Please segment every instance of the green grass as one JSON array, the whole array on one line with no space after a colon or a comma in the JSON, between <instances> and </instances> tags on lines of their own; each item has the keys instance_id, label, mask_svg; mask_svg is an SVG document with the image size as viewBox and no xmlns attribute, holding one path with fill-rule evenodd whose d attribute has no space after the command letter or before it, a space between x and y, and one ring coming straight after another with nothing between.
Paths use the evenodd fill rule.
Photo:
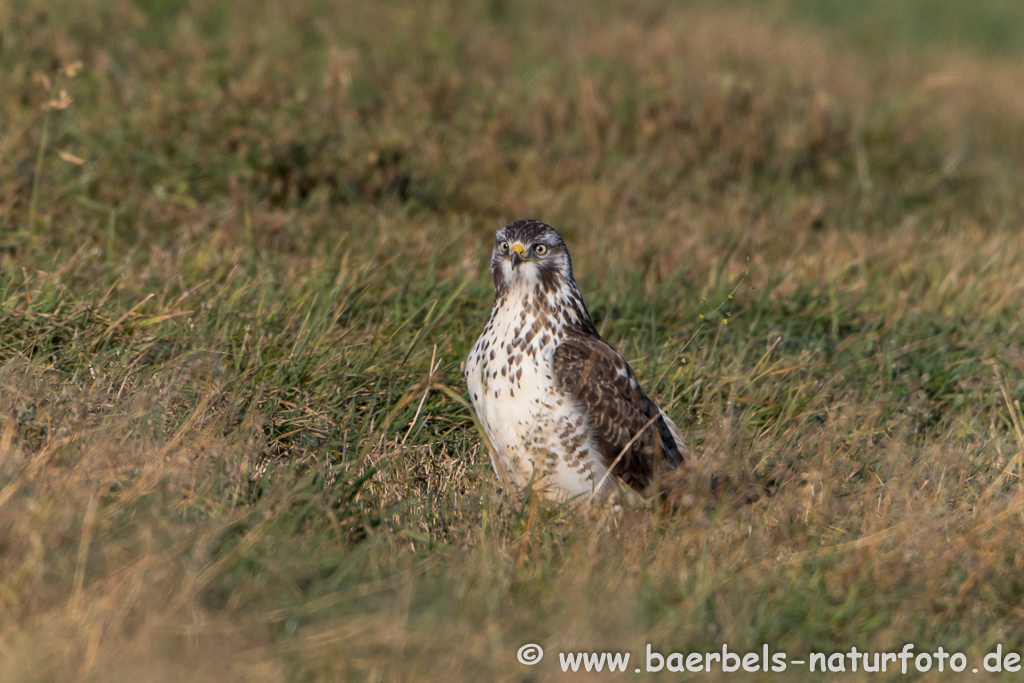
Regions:
<instances>
[{"instance_id":1,"label":"green grass","mask_svg":"<svg viewBox=\"0 0 1024 683\"><path fill-rule=\"evenodd\" d=\"M972 3L964 3L953 0L912 0L894 3L877 0L851 3L840 0L771 0L757 3L745 2L750 6L770 8L784 19L798 18L827 27L837 35L866 49L879 50L931 49L935 51L968 50L991 56L1016 57L1024 50L1024 34L1019 30L1024 21L1024 8L1011 0L984 0Z\"/></svg>"},{"instance_id":2,"label":"green grass","mask_svg":"<svg viewBox=\"0 0 1024 683\"><path fill-rule=\"evenodd\" d=\"M982 3L967 49L939 11L799 2L755 10L672 3L261 3L19 0L0 10L0 680L556 680L559 651L676 651L817 651L962 650L974 667L994 645L1021 652L1024 416L1022 181L1021 70L1013 56L1024 21L1016 7ZM685 432L700 461L689 512L579 510L500 491L465 404L460 364L482 328L492 301L487 265L495 228L521 216L542 218L563 232L594 321ZM877 48L854 35L886 11L900 14ZM529 641L548 650L536 668L518 664L515 651ZM722 671L688 676L729 681Z\"/></svg>"}]
</instances>

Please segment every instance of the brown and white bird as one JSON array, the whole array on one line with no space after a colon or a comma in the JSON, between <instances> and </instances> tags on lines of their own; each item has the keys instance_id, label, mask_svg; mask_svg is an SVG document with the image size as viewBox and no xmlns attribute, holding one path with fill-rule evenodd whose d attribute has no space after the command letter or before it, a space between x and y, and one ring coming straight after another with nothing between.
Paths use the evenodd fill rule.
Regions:
<instances>
[{"instance_id":1,"label":"brown and white bird","mask_svg":"<svg viewBox=\"0 0 1024 683\"><path fill-rule=\"evenodd\" d=\"M574 280L567 245L554 229L539 221L523 220L508 224L497 232L490 268L496 296L490 319L465 362L465 374L472 405L489 441L491 464L504 484L522 488L532 486L548 498L565 499L580 496L605 501L626 496L629 487L642 492L657 476L680 465L689 455L677 425L643 393L630 366L597 332Z\"/></svg>"}]
</instances>

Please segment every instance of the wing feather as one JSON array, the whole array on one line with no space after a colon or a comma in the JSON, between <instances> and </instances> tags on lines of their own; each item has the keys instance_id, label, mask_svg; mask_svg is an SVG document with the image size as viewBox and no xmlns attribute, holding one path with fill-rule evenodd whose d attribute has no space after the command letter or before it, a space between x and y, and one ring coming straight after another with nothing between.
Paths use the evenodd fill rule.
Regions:
<instances>
[{"instance_id":1,"label":"wing feather","mask_svg":"<svg viewBox=\"0 0 1024 683\"><path fill-rule=\"evenodd\" d=\"M606 341L594 336L574 335L561 343L555 350L552 363L555 377L560 389L574 400L586 415L606 465L614 464L613 473L635 488L644 490L655 474L679 466L688 454L677 427L642 391L632 370L623 358Z\"/></svg>"}]
</instances>

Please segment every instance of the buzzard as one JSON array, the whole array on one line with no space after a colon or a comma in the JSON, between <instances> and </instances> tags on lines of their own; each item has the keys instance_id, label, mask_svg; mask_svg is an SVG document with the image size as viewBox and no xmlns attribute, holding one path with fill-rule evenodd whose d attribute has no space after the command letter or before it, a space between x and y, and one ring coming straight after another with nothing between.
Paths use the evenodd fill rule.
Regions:
<instances>
[{"instance_id":1,"label":"buzzard","mask_svg":"<svg viewBox=\"0 0 1024 683\"><path fill-rule=\"evenodd\" d=\"M582 496L603 501L633 496L629 488L642 492L661 474L680 465L689 455L677 425L644 394L627 362L597 333L574 279L567 246L557 231L540 221L522 220L508 224L497 232L490 268L496 296L490 318L465 363L465 375L474 412L486 433L492 465L505 486L532 487L548 498L564 499Z\"/></svg>"}]
</instances>

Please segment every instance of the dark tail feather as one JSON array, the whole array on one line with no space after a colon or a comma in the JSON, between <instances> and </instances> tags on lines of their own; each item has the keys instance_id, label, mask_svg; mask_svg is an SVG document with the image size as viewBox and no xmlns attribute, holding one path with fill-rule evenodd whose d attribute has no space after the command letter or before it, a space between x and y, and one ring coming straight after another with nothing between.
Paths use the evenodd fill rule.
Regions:
<instances>
[{"instance_id":1,"label":"dark tail feather","mask_svg":"<svg viewBox=\"0 0 1024 683\"><path fill-rule=\"evenodd\" d=\"M664 416L659 416L658 423L661 439L664 446L667 462L672 469L678 467L683 463L685 447L682 443L677 443L667 422Z\"/></svg>"}]
</instances>

